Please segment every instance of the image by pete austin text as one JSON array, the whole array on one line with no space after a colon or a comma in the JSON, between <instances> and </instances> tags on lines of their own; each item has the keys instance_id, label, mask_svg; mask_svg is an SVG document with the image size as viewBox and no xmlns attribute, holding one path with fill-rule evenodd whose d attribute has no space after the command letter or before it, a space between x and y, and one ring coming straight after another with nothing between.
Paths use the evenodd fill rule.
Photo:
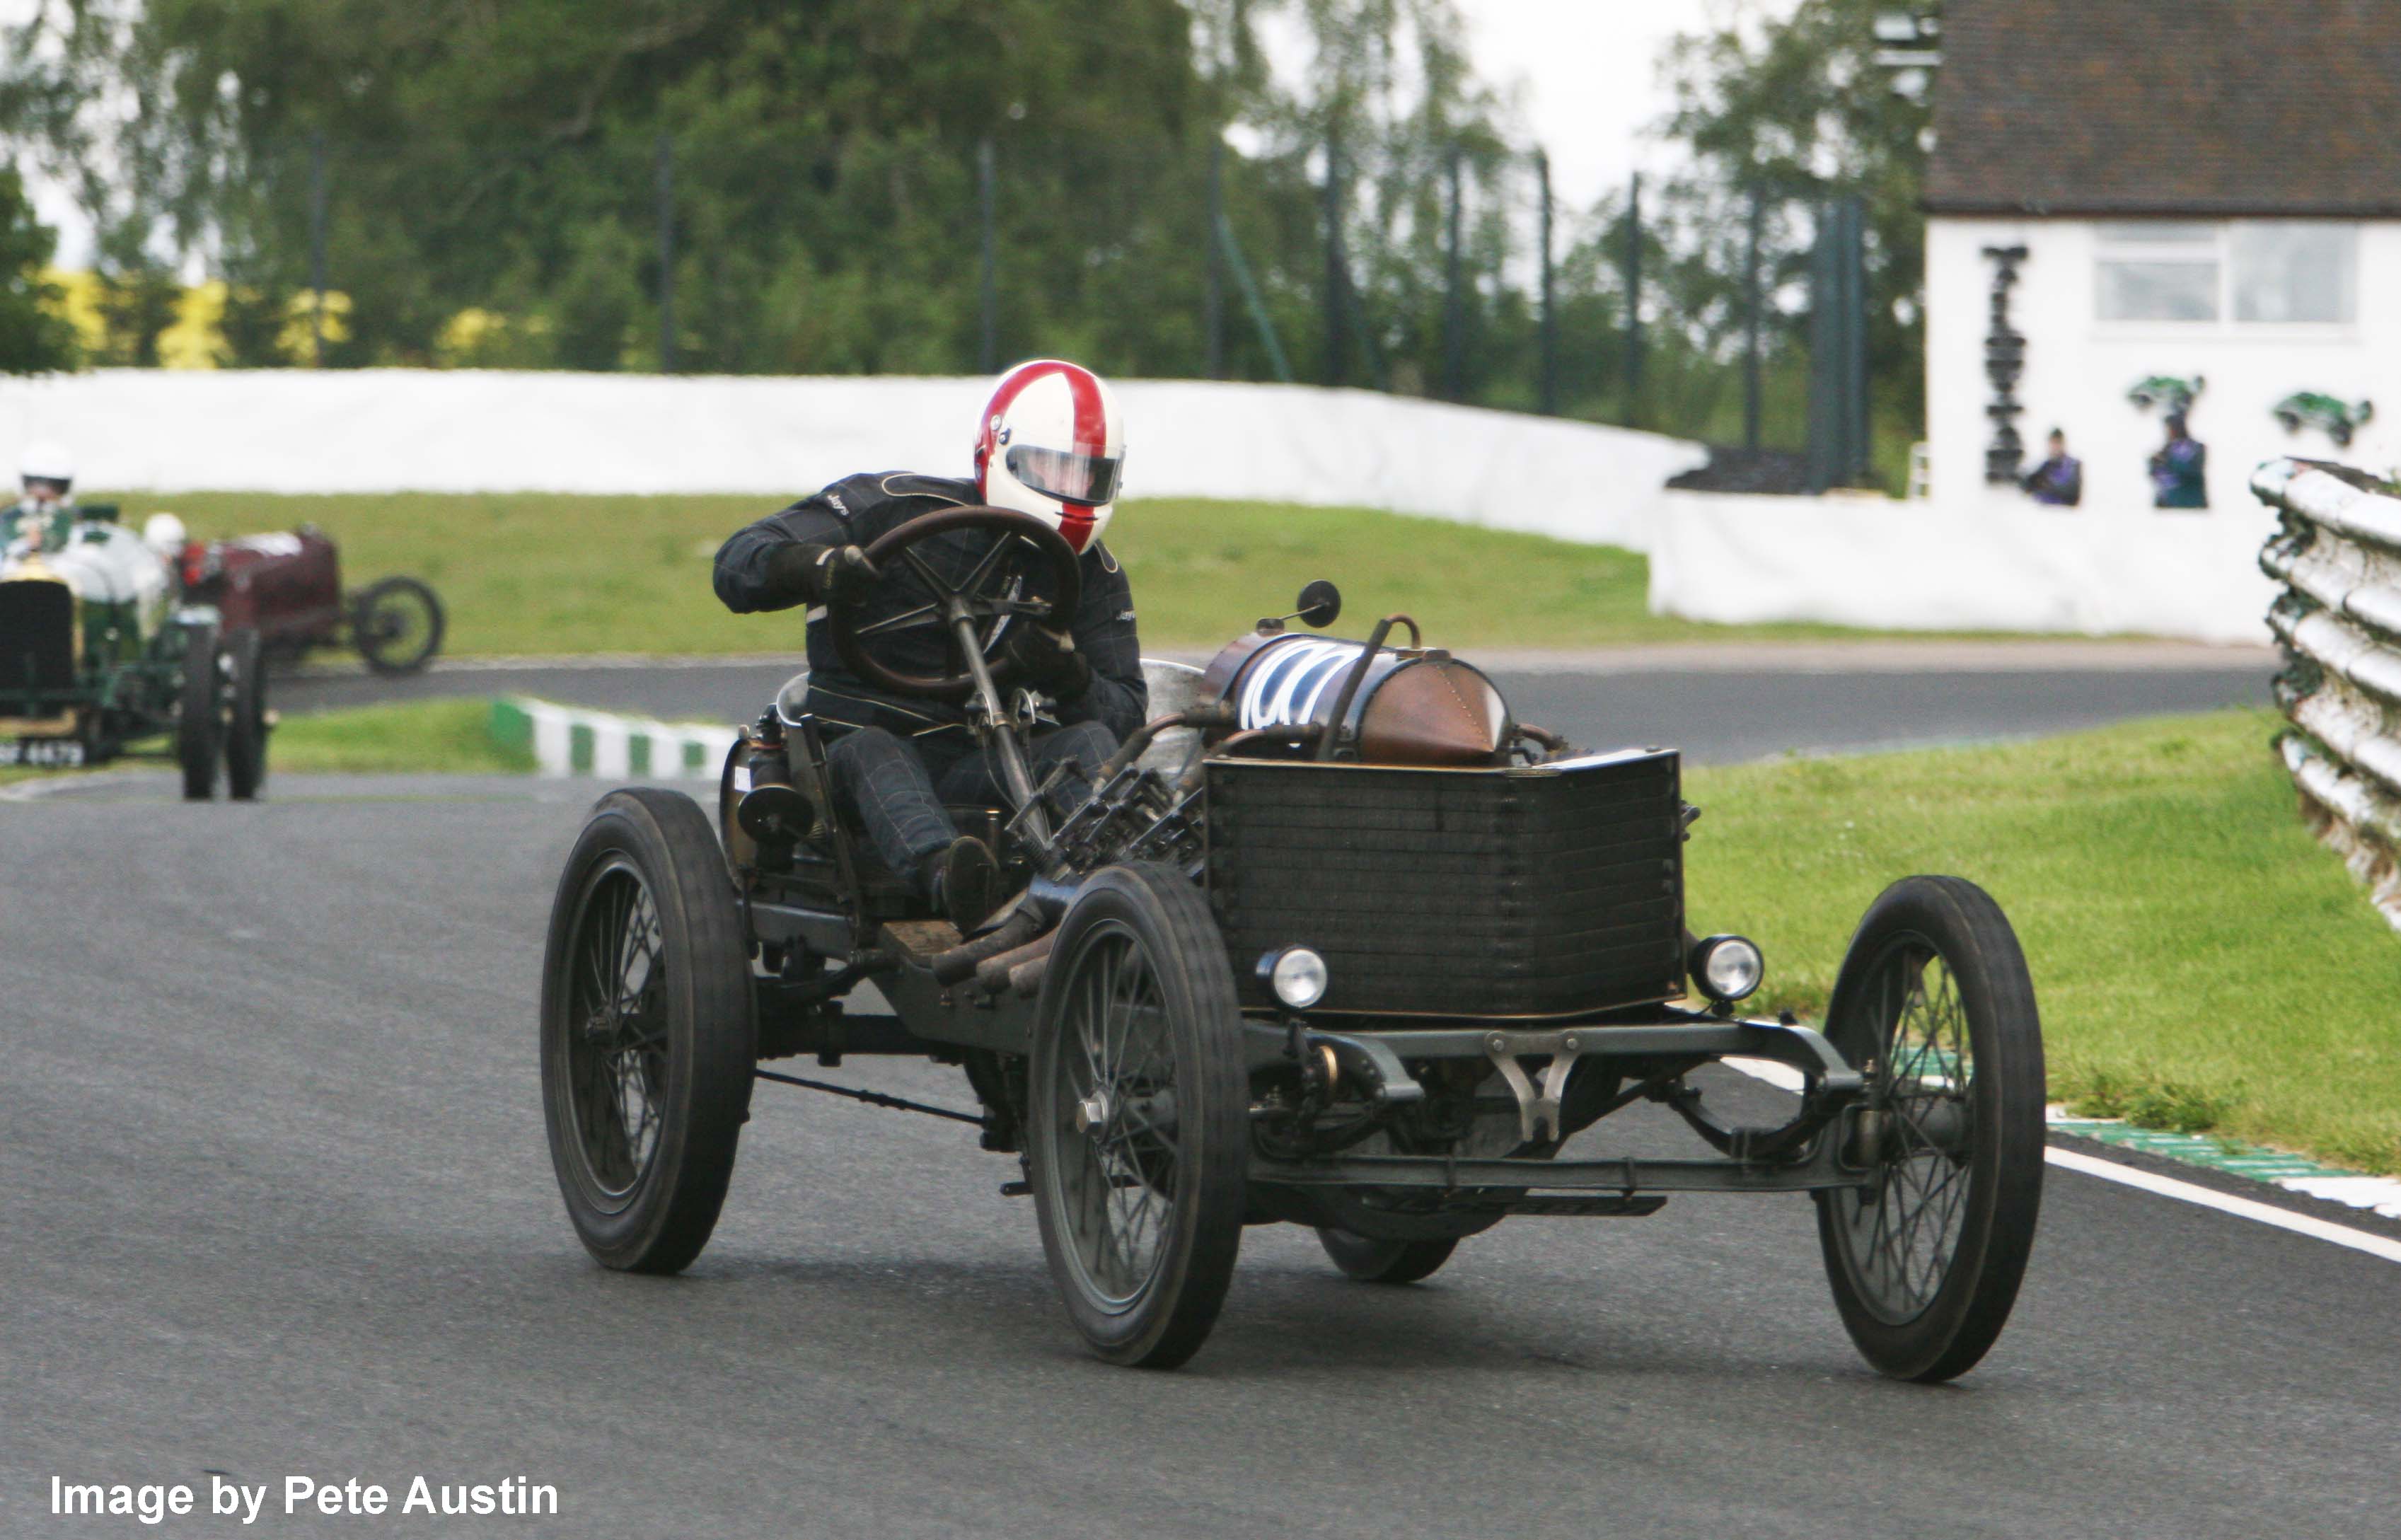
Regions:
<instances>
[{"instance_id":1,"label":"image by pete austin text","mask_svg":"<svg viewBox=\"0 0 2401 1540\"><path fill-rule=\"evenodd\" d=\"M519 1477L465 1482L433 1480L422 1475L387 1484L353 1478L338 1481L288 1475L278 1482L250 1483L211 1471L205 1485L77 1482L51 1477L48 1508L59 1517L120 1517L157 1526L172 1517L206 1516L246 1526L275 1518L407 1515L492 1517L556 1517L561 1511L558 1488Z\"/></svg>"}]
</instances>

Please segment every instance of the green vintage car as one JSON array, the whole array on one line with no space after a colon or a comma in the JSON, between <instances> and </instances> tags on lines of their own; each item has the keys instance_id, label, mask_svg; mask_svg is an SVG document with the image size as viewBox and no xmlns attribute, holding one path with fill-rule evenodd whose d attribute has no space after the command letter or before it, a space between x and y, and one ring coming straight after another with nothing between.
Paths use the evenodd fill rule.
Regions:
<instances>
[{"instance_id":1,"label":"green vintage car","mask_svg":"<svg viewBox=\"0 0 2401 1540\"><path fill-rule=\"evenodd\" d=\"M187 799L213 798L221 780L235 799L255 798L265 780L268 716L257 637L248 630L223 630L215 608L181 602L173 570L158 547L181 545L182 529L169 515L154 520L156 539L140 538L120 525L114 505L79 507L63 529L25 530L0 552L0 766L78 767L136 753L172 757L180 765Z\"/></svg>"}]
</instances>

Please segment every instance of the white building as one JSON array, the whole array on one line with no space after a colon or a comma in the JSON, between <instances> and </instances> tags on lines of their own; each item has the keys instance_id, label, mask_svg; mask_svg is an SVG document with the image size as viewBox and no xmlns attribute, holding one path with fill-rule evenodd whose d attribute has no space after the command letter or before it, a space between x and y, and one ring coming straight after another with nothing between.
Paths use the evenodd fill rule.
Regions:
<instances>
[{"instance_id":1,"label":"white building","mask_svg":"<svg viewBox=\"0 0 2401 1540\"><path fill-rule=\"evenodd\" d=\"M2258 463L2284 455L2335 459L2390 474L2401 456L2401 0L1946 0L1926 200L1929 498L1791 500L1673 492L1652 545L1653 609L1717 622L1821 621L1884 628L2135 633L2260 642L2274 589L2256 563L2275 521L2247 489ZM2130 400L2134 386L2159 376L2204 382L2189 411L2190 434L2206 447L2206 511L2156 508L2148 461L2165 442L2164 410ZM2080 507L2043 507L2018 488L2057 426L2084 469ZM2298 392L2376 408L2346 447L2315 424L2288 433L2275 410Z\"/></svg>"},{"instance_id":2,"label":"white building","mask_svg":"<svg viewBox=\"0 0 2401 1540\"><path fill-rule=\"evenodd\" d=\"M1998 250L2023 248L2005 319L2024 339L2017 424L2031 469L2054 425L2084 465L2087 517L2194 517L2153 511L2147 461L2164 440L2161 411L2130 402L2129 390L2148 377L2202 378L2189 432L2208 447L2209 505L2217 512L2249 506L2248 475L2260 460L2290 454L2339 459L2384 471L2401 463L2401 4L2337 0L1954 0L1947 12L1928 197L1928 440L1934 499L1941 502L2022 498L1987 461L1996 440L1996 385L1988 371ZM2288 433L2274 409L2299 391L2374 405L2381 413L2344 447L2315 425Z\"/></svg>"}]
</instances>

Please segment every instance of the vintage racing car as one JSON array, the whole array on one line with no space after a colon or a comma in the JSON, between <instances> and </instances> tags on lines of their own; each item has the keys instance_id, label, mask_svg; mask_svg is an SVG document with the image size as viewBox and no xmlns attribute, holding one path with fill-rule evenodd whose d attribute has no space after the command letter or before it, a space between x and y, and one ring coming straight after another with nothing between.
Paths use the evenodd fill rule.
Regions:
<instances>
[{"instance_id":1,"label":"vintage racing car","mask_svg":"<svg viewBox=\"0 0 2401 1540\"><path fill-rule=\"evenodd\" d=\"M304 524L299 529L188 543L182 552L181 570L186 594L217 606L227 628L255 630L268 654L295 662L313 648L351 644L372 671L388 676L421 670L439 649L446 630L446 613L433 590L418 577L388 576L353 594L342 587L337 546L322 529Z\"/></svg>"},{"instance_id":2,"label":"vintage racing car","mask_svg":"<svg viewBox=\"0 0 2401 1540\"><path fill-rule=\"evenodd\" d=\"M254 799L264 783L270 726L259 637L246 628L226 628L213 606L179 600L174 573L155 545L180 543L180 524L168 515L153 517L154 543L122 528L114 504L85 504L60 549L45 551L34 539L20 540L0 555L0 764L64 767L99 764L122 754L145 752L143 740L165 736L168 753L181 765L185 796L198 801L213 797L221 777L234 799Z\"/></svg>"},{"instance_id":3,"label":"vintage racing car","mask_svg":"<svg viewBox=\"0 0 2401 1540\"><path fill-rule=\"evenodd\" d=\"M796 679L731 750L715 826L688 796L653 788L613 791L595 806L561 875L548 930L539 1047L550 1149L570 1220L590 1254L612 1269L673 1273L701 1252L720 1209L756 1079L786 1082L973 1122L986 1149L1013 1153L1072 1323L1098 1355L1125 1365L1175 1365L1201 1345L1227 1293L1246 1224L1310 1225L1345 1274L1391 1284L1426 1277L1461 1241L1513 1215L1643 1217L1676 1191L1811 1193L1838 1312L1866 1360L1889 1376L1942 1381L1977 1363L2009 1316L2036 1227L2043 1166L2043 1056L2034 992L2012 928L1985 892L1958 877L1908 877L1876 898L1853 938L1822 1027L1737 1013L1764 968L1750 940L1687 928L1681 853L1694 820L1672 750L1580 751L1514 718L1491 681L1389 615L1361 642L1286 629L1339 613L1330 584L1227 648L1204 672L1156 668L1155 719L1091 777L1094 794L1075 805L1028 777L1022 745L1035 698L1010 689L996 633L1016 617L1073 612L1077 563L1055 531L1018 513L959 508L912 520L869 547L879 569L918 573L917 607L864 620L855 599L829 613L836 650L861 677L887 690L967 701L1011 790L1008 806L953 810L964 827L1001 843L1022 887L976 935L963 936L880 865L826 794L824 737ZM982 1108L972 1116L761 1066L797 1055L915 1054L961 1066ZM1766 1121L1720 1116L1694 1074L1734 1056L1779 1064L1797 1091ZM953 588L912 547L967 532L1030 549L1038 576L1002 589L991 559ZM1640 1103L1661 1106L1705 1141L1683 1153L1569 1148L1586 1129ZM954 672L897 675L861 644L871 633L921 624L947 628Z\"/></svg>"}]
</instances>

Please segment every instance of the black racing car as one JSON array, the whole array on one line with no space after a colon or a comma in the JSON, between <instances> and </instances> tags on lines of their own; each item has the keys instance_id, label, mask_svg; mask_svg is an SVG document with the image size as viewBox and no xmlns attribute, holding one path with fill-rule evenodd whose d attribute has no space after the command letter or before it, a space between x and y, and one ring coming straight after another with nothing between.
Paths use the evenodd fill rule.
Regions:
<instances>
[{"instance_id":1,"label":"black racing car","mask_svg":"<svg viewBox=\"0 0 2401 1540\"><path fill-rule=\"evenodd\" d=\"M1514 717L1491 681L1390 615L1361 643L1262 624L1153 705L1162 712L1090 777L1094 792L1076 804L1027 777L1022 741L1037 701L1011 689L994 636L1002 620L1073 610L1076 557L1046 525L999 509L961 509L914 519L871 547L878 569L920 573L920 606L872 625L940 626L954 640L951 673L902 677L878 664L856 613L831 612L836 648L858 675L890 691L966 700L1005 771L1008 805L953 811L1008 854L1017 896L975 934L962 935L885 871L826 794L824 736L794 681L727 759L715 827L689 797L651 788L612 791L595 806L556 889L545 962L540 1051L551 1148L570 1219L590 1253L611 1268L672 1273L696 1258L715 1225L758 1079L961 1119L1018 1164L1005 1191L1032 1197L1051 1271L1083 1340L1112 1362L1173 1366L1200 1347L1225 1299L1246 1225L1310 1225L1342 1272L1389 1284L1426 1277L1464 1240L1512 1216L1644 1217L1678 1191L1810 1193L1838 1310L1865 1358L1886 1375L1938 1382L1975 1365L2008 1318L2035 1231L2043 1168L2043 1058L2034 994L2012 928L1985 892L1958 877L1910 877L1886 889L1860 922L1822 1024L1741 1015L1764 966L1751 941L1688 928L1681 856L1693 819L1673 750L1580 751ZM961 1066L981 1112L931 1107L766 1066L872 1054L913 1054ZM1004 591L975 577L954 588L908 556L917 542L960 530L1030 548L1043 578ZM1693 1076L1730 1056L1774 1062L1799 1093L1763 1124L1720 1116ZM1639 1102L1664 1106L1706 1143L1686 1153L1590 1152L1577 1136ZM1339 596L1313 584L1294 618L1330 625Z\"/></svg>"}]
</instances>

